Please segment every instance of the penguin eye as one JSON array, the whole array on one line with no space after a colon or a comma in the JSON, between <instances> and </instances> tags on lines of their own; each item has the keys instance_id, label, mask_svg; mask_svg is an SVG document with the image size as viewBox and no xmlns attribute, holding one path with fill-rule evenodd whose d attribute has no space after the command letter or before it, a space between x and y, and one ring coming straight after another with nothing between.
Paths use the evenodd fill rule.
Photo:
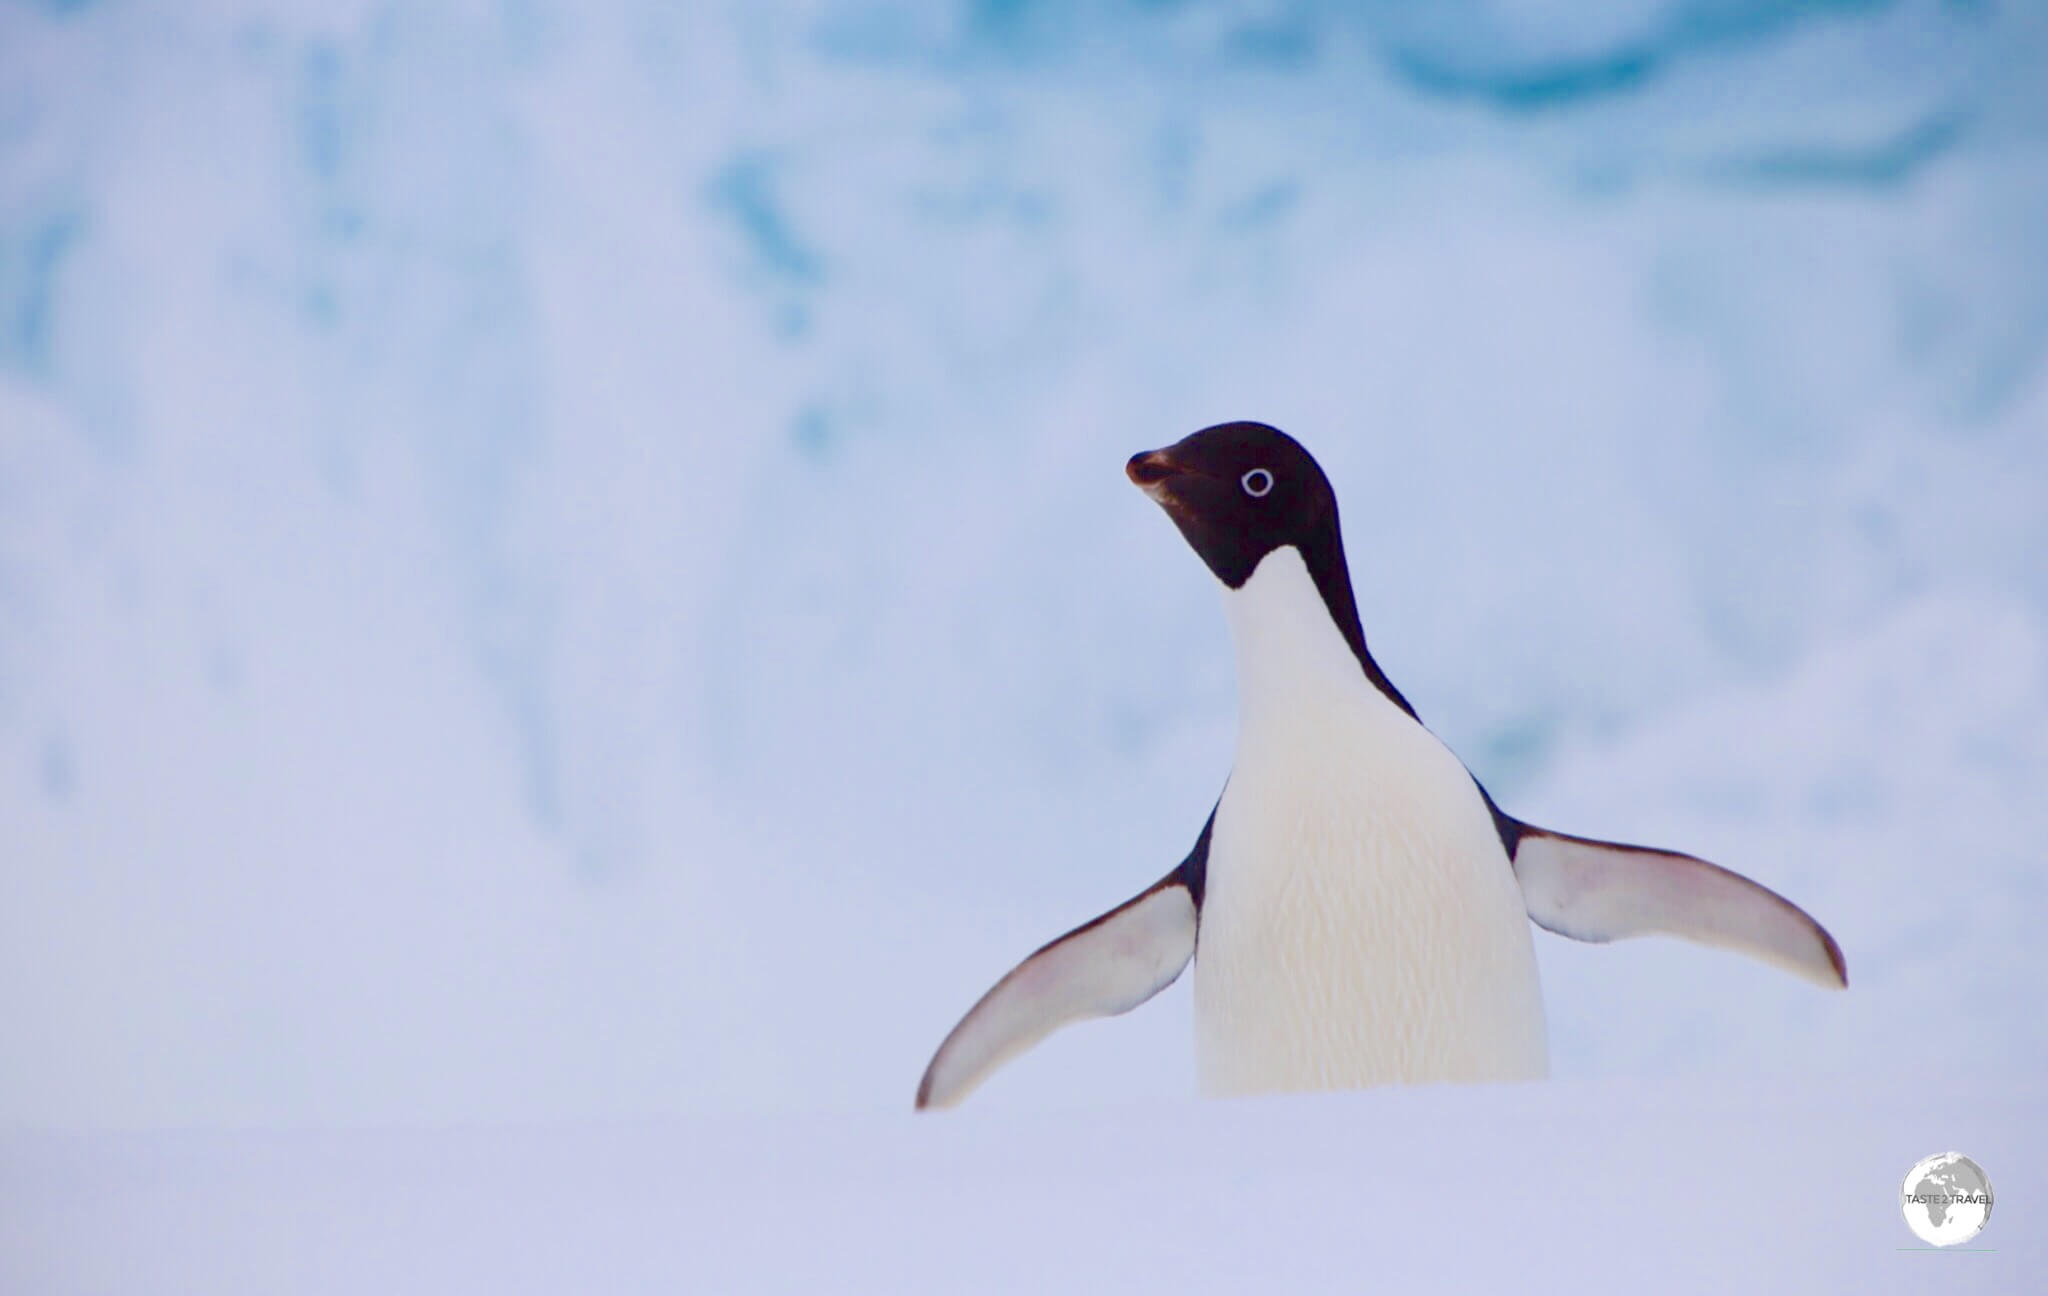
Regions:
<instances>
[{"instance_id":1,"label":"penguin eye","mask_svg":"<svg viewBox=\"0 0 2048 1296\"><path fill-rule=\"evenodd\" d=\"M1246 494L1255 498L1265 497L1271 490L1274 483L1273 475L1265 468L1255 468L1246 472L1241 478L1241 485Z\"/></svg>"}]
</instances>

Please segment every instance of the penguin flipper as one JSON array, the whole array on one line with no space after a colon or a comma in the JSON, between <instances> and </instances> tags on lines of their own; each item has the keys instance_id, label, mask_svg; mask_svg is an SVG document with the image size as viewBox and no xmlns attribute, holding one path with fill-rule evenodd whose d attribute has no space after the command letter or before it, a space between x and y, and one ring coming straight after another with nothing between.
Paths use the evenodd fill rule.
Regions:
<instances>
[{"instance_id":1,"label":"penguin flipper","mask_svg":"<svg viewBox=\"0 0 2048 1296\"><path fill-rule=\"evenodd\" d=\"M920 1081L915 1108L955 1106L999 1067L1063 1026L1081 1019L1126 1013L1175 981L1193 956L1208 831L1206 827L1194 853L1168 876L1133 899L1045 945L1004 977L970 1010L939 1047Z\"/></svg>"},{"instance_id":2,"label":"penguin flipper","mask_svg":"<svg viewBox=\"0 0 2048 1296\"><path fill-rule=\"evenodd\" d=\"M1512 835L1511 860L1530 918L1544 929L1581 941L1598 942L1659 933L1746 953L1828 989L1846 987L1846 969L1840 946L1816 920L1784 897L1730 870L1687 854L1566 835L1514 821L1494 808L1505 841Z\"/></svg>"}]
</instances>

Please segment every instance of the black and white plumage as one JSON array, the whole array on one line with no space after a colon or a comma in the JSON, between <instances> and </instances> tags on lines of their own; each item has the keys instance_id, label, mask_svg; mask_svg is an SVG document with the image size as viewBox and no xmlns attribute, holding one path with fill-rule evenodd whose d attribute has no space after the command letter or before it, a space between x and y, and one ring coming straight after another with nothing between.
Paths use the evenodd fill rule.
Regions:
<instances>
[{"instance_id":1,"label":"black and white plumage","mask_svg":"<svg viewBox=\"0 0 2048 1296\"><path fill-rule=\"evenodd\" d=\"M1183 863L1130 901L1039 949L983 996L939 1047L918 1087L919 1108L954 1105L1003 1063L1067 1022L1128 1011L1166 987L1194 960L1198 1070L1204 1093L1224 1094L1414 1083L1541 1079L1548 1070L1543 1008L1529 923L1586 942L1662 933L1751 954L1828 988L1847 985L1842 953L1827 932L1791 902L1735 873L1685 854L1569 836L1525 824L1501 811L1454 754L1426 729L1368 652L1349 580L1333 491L1317 463L1295 440L1264 424L1232 422L1130 460L1127 475L1161 505L1221 584L1237 660L1241 724L1233 767L1217 804Z\"/></svg>"}]
</instances>

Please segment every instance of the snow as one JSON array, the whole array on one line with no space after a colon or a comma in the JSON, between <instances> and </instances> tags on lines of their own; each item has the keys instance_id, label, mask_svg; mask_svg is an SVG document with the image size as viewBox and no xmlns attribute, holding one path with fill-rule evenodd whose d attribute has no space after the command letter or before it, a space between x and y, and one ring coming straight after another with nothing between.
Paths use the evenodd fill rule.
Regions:
<instances>
[{"instance_id":1,"label":"snow","mask_svg":"<svg viewBox=\"0 0 2048 1296\"><path fill-rule=\"evenodd\" d=\"M1846 1089L1802 1084L1745 1092L1702 1083L1564 1082L1529 1087L1428 1089L1203 1103L1192 1098L1030 1113L750 1118L645 1123L278 1133L12 1136L0 1142L0 1283L13 1292L148 1290L355 1292L1497 1290L1714 1292L2025 1290L2048 1253L2034 1214L2048 1187L2048 1131L2035 1094L1953 1079L1935 1087L1895 1070ZM1898 1186L1918 1158L1955 1144L1990 1174L1997 1203L1975 1251L1926 1254L1901 1217Z\"/></svg>"},{"instance_id":2,"label":"snow","mask_svg":"<svg viewBox=\"0 0 2048 1296\"><path fill-rule=\"evenodd\" d=\"M463 1205L492 1146L597 1183L637 1139L729 1168L848 1124L801 1220L856 1255L894 1204L939 1200L950 1139L978 1138L1035 1223L1101 1198L1032 1145L1137 1153L1171 1121L1301 1151L1390 1109L1449 1147L1552 1102L1562 1129L1593 1131L1602 1097L1672 1115L1704 1168L1778 1138L1870 1204L1816 1203L1811 1245L1893 1232L1888 1184L1928 1151L1959 1145L2006 1185L2048 1072L2042 842L2048 833L2048 135L2048 18L2035 6L1618 0L1611 5L785 4L46 3L0 5L0 1101L6 1267L175 1259L158 1233L192 1210L191 1267L243 1202L362 1243L330 1263L404 1268L402 1238L371 1254L390 1177L442 1175L418 1200L455 1220L572 1207L516 1174ZM1186 985L1125 1018L1061 1033L996 1077L951 1127L899 1122L930 1050L984 987L1040 942L1140 891L1185 854L1229 766L1235 686L1214 583L1120 471L1126 455L1236 416L1268 419L1305 439L1336 482L1366 633L1387 673L1512 813L1540 824L1694 851L1776 887L1829 924L1849 960L1846 994L1670 941L1585 948L1539 934L1557 1084L1453 1113L1431 1094L1225 1110L1193 1106ZM770 1224L702 1179L633 1180L615 1233L566 1231L560 1246L646 1241L618 1270L678 1254L632 1186L752 1237ZM1619 1126L1585 1164L1636 1171L1635 1236L1698 1241L1679 1194ZM1958 1080L2004 1098L2010 1126L1914 1123L1906 1099ZM1693 1251L1709 1277L1809 1251L1723 1230ZM1470 1217L1531 1240L1548 1218L1510 1193ZM1266 1222L1303 1236L1331 1219L1282 1182ZM185 1205L147 1194L162 1166L219 1176ZM870 1202L858 1163L927 1155ZM1525 1187L1562 1134L1499 1149ZM1015 1257L993 1206L951 1235ZM1216 1203L1259 1197L1227 1160L1202 1170ZM1159 1245L1119 1253L1165 1277L1197 1261ZM138 1251L82 1249L94 1229L131 1228ZM1460 1240L1447 1263L1510 1263ZM317 1165L295 1194L274 1159Z\"/></svg>"}]
</instances>

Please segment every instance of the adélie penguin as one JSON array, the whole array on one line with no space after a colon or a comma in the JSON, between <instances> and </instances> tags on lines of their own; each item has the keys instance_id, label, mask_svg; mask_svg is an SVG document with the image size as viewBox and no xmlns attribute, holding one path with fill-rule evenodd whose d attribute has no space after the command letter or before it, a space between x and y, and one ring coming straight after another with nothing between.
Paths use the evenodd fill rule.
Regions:
<instances>
[{"instance_id":1,"label":"ad\u00e9lie penguin","mask_svg":"<svg viewBox=\"0 0 2048 1296\"><path fill-rule=\"evenodd\" d=\"M943 1041L920 1082L918 1108L955 1105L997 1068L1067 1022L1130 1011L1173 982L1192 959L1199 1085L1210 1094L1542 1079L1548 1070L1544 1014L1530 925L1593 943L1658 932L1748 953L1827 988L1846 986L1844 958L1832 937L1803 910L1759 884L1688 854L1577 837L1533 826L1506 814L1420 719L1367 651L1349 579L1333 489L1313 457L1288 435L1260 423L1216 425L1128 462L1127 475L1161 506L1221 585L1236 658L1241 713L1235 759L1220 797L1184 861L1134 898L1040 948L991 988Z\"/></svg>"}]
</instances>

